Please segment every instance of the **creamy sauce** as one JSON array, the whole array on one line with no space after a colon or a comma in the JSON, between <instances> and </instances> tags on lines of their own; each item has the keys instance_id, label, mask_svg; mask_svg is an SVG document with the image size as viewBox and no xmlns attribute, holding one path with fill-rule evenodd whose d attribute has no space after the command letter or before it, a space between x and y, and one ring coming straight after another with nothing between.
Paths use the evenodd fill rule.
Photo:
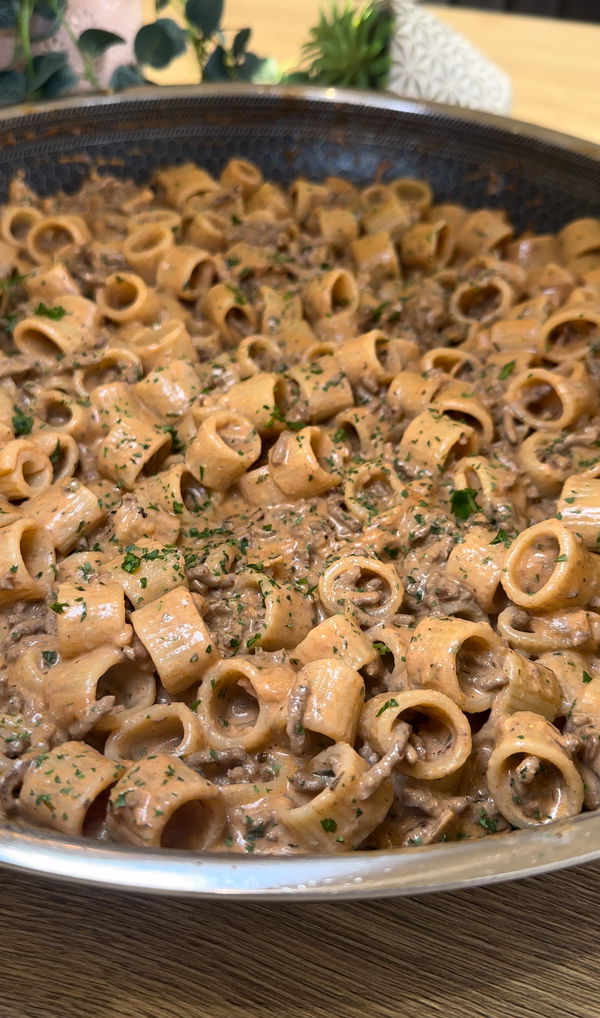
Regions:
<instances>
[{"instance_id":1,"label":"creamy sauce","mask_svg":"<svg viewBox=\"0 0 600 1018\"><path fill-rule=\"evenodd\" d=\"M54 563L40 549L40 538L23 535L19 565L0 533L2 670L0 674L0 803L7 817L33 818L22 784L61 744L78 739L103 755L138 710L141 724L122 739L130 758L116 757L116 775L91 803L77 831L101 839L109 835L143 844L163 808L155 804L140 828L143 792L130 797L117 824L117 779L159 753L187 760L183 781L201 778L210 792L178 805L156 838L162 847L280 853L314 850L287 822L289 812L337 793L353 768L325 758L336 738L303 727L313 689L297 678L303 665L295 650L315 627L336 615L354 620L370 652L358 667L366 700L429 685L425 671L408 677L406 660L415 628L426 618L491 624L494 645L467 636L454 659L457 688L490 704L467 717L476 741L469 761L445 779L425 781L403 775L402 764L434 761L453 750L453 731L437 716L410 709L399 714L389 747L377 751L361 734L352 736L356 784L345 794L355 821L323 816L317 826L321 851L412 845L491 834L509 827L485 783L488 757L499 738L495 711L508 680L503 667L508 648L541 626L520 609L510 635L497 636L497 614L511 604L502 589L503 560L488 604L474 568L462 567L457 553L475 527L487 529L489 554L502 554L525 528L554 516L561 479L599 461L597 367L593 345L585 351L572 444L567 433L549 434L536 453L541 481L525 472L520 450L531 429L506 393L514 377L534 363L566 375L551 359L496 338L493 328L537 315L539 330L582 280L566 266L555 286L552 267L530 273L507 224L497 248L456 227L468 214L431 210L419 184L365 195L345 181L269 195L229 175L180 204L160 175L154 190L105 177L92 179L76 195L39 198L17 180L11 187L11 203L38 208L49 222L37 261L27 247L28 223L19 224L11 269L5 273L0 366L0 458L17 438L42 457L1 469L13 479L0 488L6 524L28 517L34 508L17 484L51 495L39 518L57 550ZM184 587L208 635L209 679L222 661L252 662L256 676L222 684L209 710L199 689L204 672L184 686L165 679L134 618L159 574L159 594ZM561 797L561 771L531 753L506 774L528 823L545 822ZM56 708L51 677L97 645L115 651L84 706ZM560 546L549 537L524 553L515 570L524 592L534 595L553 577ZM548 611L544 647L598 649L600 626L556 621ZM68 496L63 477L84 483L95 507L62 546L57 536ZM377 234L388 259L355 252L354 241L367 237L364 217L382 208L404 223L398 234ZM525 407L545 428L565 410L551 385L525 386ZM61 629L71 608L106 638L68 656ZM38 792L34 819L62 831L71 807L55 792ZM597 338L593 318L556 327L553 341L560 350ZM169 253L153 262L142 238L123 251L134 216L151 226ZM216 433L215 446L192 468L191 448L211 414L232 411ZM146 421L148 437L107 447L107 432L130 419ZM597 784L596 757L571 733L564 751ZM103 608L90 598L116 580L126 591L121 622L114 601ZM401 236L427 220L442 224L426 252L418 233L404 245ZM185 707L183 718L168 714L142 724L144 709L175 704ZM336 210L347 234L327 236L323 212ZM370 826L359 818L386 789L390 796ZM598 270L580 301L600 309ZM431 647L436 669L451 658L450 640ZM406 430L423 413L429 430L408 443ZM20 570L29 570L31 593L12 597ZM263 379L267 403L238 388ZM73 217L82 240L51 220L58 215ZM165 610L157 628L169 635L180 620ZM347 647L332 642L321 656L346 660ZM60 603L59 586L73 584L73 604ZM348 562L326 587L324 576L346 555ZM123 483L108 462L124 454ZM436 348L439 366L424 367L423 357ZM73 701L85 700L75 667ZM100 315L96 301L106 285L107 312ZM68 245L64 263L52 263L53 251ZM484 475L464 456L484 457ZM192 259L176 283L180 255ZM452 426L456 441L446 449L444 429ZM18 325L33 319L21 346ZM576 721L597 732L596 717ZM323 717L338 693L322 700ZM567 715L566 734L578 727ZM265 738L251 741L262 724Z\"/></svg>"}]
</instances>

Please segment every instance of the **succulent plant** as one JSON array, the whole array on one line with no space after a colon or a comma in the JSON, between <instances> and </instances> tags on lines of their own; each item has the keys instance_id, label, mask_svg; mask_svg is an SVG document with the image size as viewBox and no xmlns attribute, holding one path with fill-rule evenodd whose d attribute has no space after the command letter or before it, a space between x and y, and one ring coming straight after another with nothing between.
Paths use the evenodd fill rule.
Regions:
<instances>
[{"instance_id":1,"label":"succulent plant","mask_svg":"<svg viewBox=\"0 0 600 1018\"><path fill-rule=\"evenodd\" d=\"M303 59L309 63L301 78L318 84L377 89L385 87L390 67L390 44L394 29L395 20L391 5L387 0L375 0L360 10L347 0L341 8L334 2L329 14L321 13L319 23L310 30L310 40L303 46Z\"/></svg>"}]
</instances>

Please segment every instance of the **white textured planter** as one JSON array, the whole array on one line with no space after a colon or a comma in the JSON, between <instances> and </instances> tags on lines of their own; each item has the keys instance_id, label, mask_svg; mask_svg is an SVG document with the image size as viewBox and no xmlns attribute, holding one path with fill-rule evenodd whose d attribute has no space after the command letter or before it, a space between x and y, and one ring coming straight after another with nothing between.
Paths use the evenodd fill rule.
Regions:
<instances>
[{"instance_id":1,"label":"white textured planter","mask_svg":"<svg viewBox=\"0 0 600 1018\"><path fill-rule=\"evenodd\" d=\"M465 38L418 5L418 0L392 0L398 25L391 46L392 65L387 86L390 91L402 96L439 102L501 114L509 113L513 96L510 81L506 74L490 61Z\"/></svg>"},{"instance_id":2,"label":"white textured planter","mask_svg":"<svg viewBox=\"0 0 600 1018\"><path fill-rule=\"evenodd\" d=\"M101 85L106 87L115 68L133 61L133 43L137 32L143 23L143 0L69 0L66 17L76 37L89 28L103 29L120 35L126 42L111 47L94 62ZM71 65L78 74L82 74L82 61L76 46L72 43L65 29L61 29L48 40L34 43L32 49L34 54L56 51L66 51L69 55ZM14 32L0 32L0 69L11 64L14 51ZM83 77L78 91L87 91L91 87Z\"/></svg>"}]
</instances>

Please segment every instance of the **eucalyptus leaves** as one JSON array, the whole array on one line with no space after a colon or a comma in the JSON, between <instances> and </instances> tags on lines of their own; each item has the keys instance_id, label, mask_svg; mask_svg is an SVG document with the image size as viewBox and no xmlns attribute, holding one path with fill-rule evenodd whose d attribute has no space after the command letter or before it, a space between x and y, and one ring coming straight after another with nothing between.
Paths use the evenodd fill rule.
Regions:
<instances>
[{"instance_id":1,"label":"eucalyptus leaves","mask_svg":"<svg viewBox=\"0 0 600 1018\"><path fill-rule=\"evenodd\" d=\"M11 65L0 72L0 105L4 106L29 100L50 99L79 89L85 83L94 91L102 91L97 70L98 61L109 48L124 41L120 35L103 29L89 28L77 37L70 24L67 0L0 0L0 29L13 30L15 34L15 48ZM269 63L247 50L252 30L245 28L234 34L225 32L221 25L225 0L176 0L180 8L183 24L161 14L168 4L168 0L155 0L157 20L143 26L136 35L134 46L135 61L116 67L110 79L109 88L116 91L146 83L144 67L162 69L191 46L198 59L200 81L257 80ZM80 59L81 73L77 73L66 51L34 54L35 44L53 37L62 28Z\"/></svg>"}]
</instances>

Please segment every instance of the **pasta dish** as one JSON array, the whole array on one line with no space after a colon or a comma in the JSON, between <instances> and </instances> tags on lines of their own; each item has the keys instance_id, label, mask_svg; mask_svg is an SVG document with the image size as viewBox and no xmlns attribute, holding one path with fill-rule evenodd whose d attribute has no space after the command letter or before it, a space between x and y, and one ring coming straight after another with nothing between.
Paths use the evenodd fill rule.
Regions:
<instances>
[{"instance_id":1,"label":"pasta dish","mask_svg":"<svg viewBox=\"0 0 600 1018\"><path fill-rule=\"evenodd\" d=\"M436 203L426 181L398 179L361 188L334 176L319 184L299 178L287 189L265 180L256 165L234 158L216 178L192 163L158 171L151 187L94 174L75 195L38 196L16 178L0 211L0 639L0 816L60 833L152 847L245 853L333 853L471 839L569 817L600 805L600 219L573 220L556 235L516 235L502 210Z\"/></svg>"}]
</instances>

